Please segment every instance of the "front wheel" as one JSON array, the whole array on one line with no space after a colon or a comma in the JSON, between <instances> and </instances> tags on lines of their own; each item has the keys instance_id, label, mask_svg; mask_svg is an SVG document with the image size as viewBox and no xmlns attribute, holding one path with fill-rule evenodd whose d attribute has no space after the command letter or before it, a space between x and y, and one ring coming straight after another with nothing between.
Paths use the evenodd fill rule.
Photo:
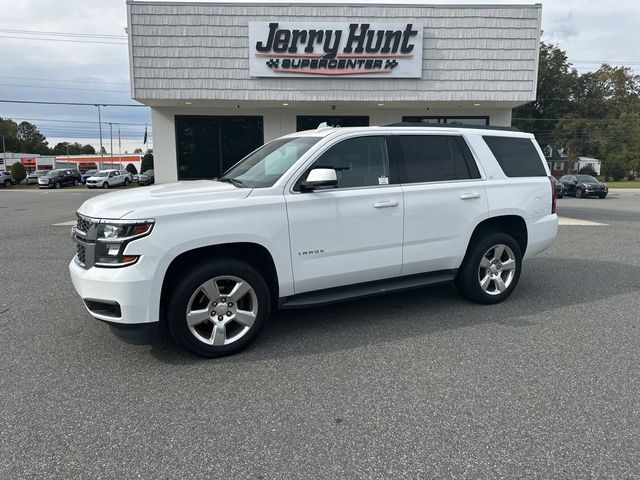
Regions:
<instances>
[{"instance_id":1,"label":"front wheel","mask_svg":"<svg viewBox=\"0 0 640 480\"><path fill-rule=\"evenodd\" d=\"M61 183L57 182L54 184L54 188L56 189L60 189L61 187Z\"/></svg>"},{"instance_id":2,"label":"front wheel","mask_svg":"<svg viewBox=\"0 0 640 480\"><path fill-rule=\"evenodd\" d=\"M270 297L267 285L262 276L251 266L241 261L233 259L217 259L194 268L184 274L171 294L167 307L167 319L170 332L177 343L192 353L205 357L216 357L235 353L246 347L255 339L270 313Z\"/></svg>"},{"instance_id":3,"label":"front wheel","mask_svg":"<svg viewBox=\"0 0 640 480\"><path fill-rule=\"evenodd\" d=\"M601 199L605 199L607 195L605 194L603 195L599 195L600 200Z\"/></svg>"},{"instance_id":4,"label":"front wheel","mask_svg":"<svg viewBox=\"0 0 640 480\"><path fill-rule=\"evenodd\" d=\"M581 188L577 188L579 189L576 189L575 194L576 198L582 198L583 196L583 190Z\"/></svg>"},{"instance_id":5,"label":"front wheel","mask_svg":"<svg viewBox=\"0 0 640 480\"><path fill-rule=\"evenodd\" d=\"M473 241L470 246L456 277L456 285L461 294L468 299L481 304L494 304L503 301L512 293L516 286L521 272L522 254L519 246L513 237L504 233L493 233Z\"/></svg>"},{"instance_id":6,"label":"front wheel","mask_svg":"<svg viewBox=\"0 0 640 480\"><path fill-rule=\"evenodd\" d=\"M104 189L108 189L109 188L109 184L108 182L104 182L102 185L103 190Z\"/></svg>"}]
</instances>

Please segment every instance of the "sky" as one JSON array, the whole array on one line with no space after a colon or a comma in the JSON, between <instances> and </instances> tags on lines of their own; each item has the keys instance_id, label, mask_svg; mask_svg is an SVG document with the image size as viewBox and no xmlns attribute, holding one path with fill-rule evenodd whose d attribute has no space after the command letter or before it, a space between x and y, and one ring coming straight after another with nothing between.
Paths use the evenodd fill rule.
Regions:
<instances>
[{"instance_id":1,"label":"sky","mask_svg":"<svg viewBox=\"0 0 640 480\"><path fill-rule=\"evenodd\" d=\"M126 5L124 0L0 0L0 99L67 102L135 104L130 96L128 54L126 35ZM567 54L580 73L595 69L603 62L628 65L640 74L640 0L541 0L543 7L543 41L557 43ZM90 106L33 105L0 103L0 117L35 123L52 146L61 141L99 144L97 107ZM109 121L113 124L115 154L119 152L117 131L119 123L122 152L152 146L150 112L147 107L103 107L102 112L104 146L110 152ZM513 0L433 0L424 3L448 4L528 4L537 2ZM149 125L149 146L142 145L145 124ZM389 0L385 3L407 3L407 0ZM310 0L319 4L323 0Z\"/></svg>"}]
</instances>

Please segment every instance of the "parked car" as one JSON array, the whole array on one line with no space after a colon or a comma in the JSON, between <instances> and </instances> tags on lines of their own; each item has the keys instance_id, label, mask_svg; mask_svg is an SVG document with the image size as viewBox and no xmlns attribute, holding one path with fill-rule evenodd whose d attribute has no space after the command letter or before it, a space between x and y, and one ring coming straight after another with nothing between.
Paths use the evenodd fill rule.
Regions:
<instances>
[{"instance_id":1,"label":"parked car","mask_svg":"<svg viewBox=\"0 0 640 480\"><path fill-rule=\"evenodd\" d=\"M35 170L35 171L27 175L26 182L26 184L37 184L38 182L38 178L45 175L49 171L47 170Z\"/></svg>"},{"instance_id":2,"label":"parked car","mask_svg":"<svg viewBox=\"0 0 640 480\"><path fill-rule=\"evenodd\" d=\"M0 185L3 185L4 187L8 187L16 184L16 182L9 171L0 171Z\"/></svg>"},{"instance_id":3,"label":"parked car","mask_svg":"<svg viewBox=\"0 0 640 480\"><path fill-rule=\"evenodd\" d=\"M37 179L39 189L40 188L53 188L58 189L64 186L75 185L79 185L81 176L78 170L62 169L47 170L47 173Z\"/></svg>"},{"instance_id":4,"label":"parked car","mask_svg":"<svg viewBox=\"0 0 640 480\"><path fill-rule=\"evenodd\" d=\"M577 174L579 175L566 175L560 178L559 182L563 184L564 190L564 194L568 195L572 195L577 198L581 198L591 196L596 196L602 199L606 198L608 191L606 183L601 182L591 175Z\"/></svg>"},{"instance_id":5,"label":"parked car","mask_svg":"<svg viewBox=\"0 0 640 480\"><path fill-rule=\"evenodd\" d=\"M153 184L154 182L154 169L150 169L139 175L138 176L138 181L139 185L143 186Z\"/></svg>"},{"instance_id":6,"label":"parked car","mask_svg":"<svg viewBox=\"0 0 640 480\"><path fill-rule=\"evenodd\" d=\"M128 172L121 170L110 169L106 170L100 170L86 180L87 188L102 188L107 189L115 186L124 185L126 186L130 184L130 180Z\"/></svg>"},{"instance_id":7,"label":"parked car","mask_svg":"<svg viewBox=\"0 0 640 480\"><path fill-rule=\"evenodd\" d=\"M525 259L548 248L557 236L556 191L544 157L533 136L513 129L443 127L402 124L388 127L325 128L292 134L273 140L247 156L217 180L192 181L103 195L88 200L79 208L73 233L77 253L69 266L72 283L92 316L107 322L122 335L131 335L157 328L161 310L175 340L191 352L208 358L233 353L253 342L273 308L293 308L335 303L349 299L452 281L466 298L484 305L503 301L515 290Z\"/></svg>"},{"instance_id":8,"label":"parked car","mask_svg":"<svg viewBox=\"0 0 640 480\"><path fill-rule=\"evenodd\" d=\"M564 188L563 184L559 181L555 181L556 195L557 199L558 197L559 199L564 197Z\"/></svg>"},{"instance_id":9,"label":"parked car","mask_svg":"<svg viewBox=\"0 0 640 480\"><path fill-rule=\"evenodd\" d=\"M92 170L87 170L81 177L81 182L82 184L86 184L87 179L91 177L97 173L99 171L96 169L90 169Z\"/></svg>"}]
</instances>

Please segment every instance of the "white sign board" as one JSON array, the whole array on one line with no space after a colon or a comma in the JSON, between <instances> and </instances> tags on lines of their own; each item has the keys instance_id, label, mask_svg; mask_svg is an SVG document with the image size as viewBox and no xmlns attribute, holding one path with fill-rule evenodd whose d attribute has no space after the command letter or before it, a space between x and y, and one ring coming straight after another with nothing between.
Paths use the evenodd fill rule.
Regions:
<instances>
[{"instance_id":1,"label":"white sign board","mask_svg":"<svg viewBox=\"0 0 640 480\"><path fill-rule=\"evenodd\" d=\"M250 75L254 77L326 77L349 78L420 78L422 74L423 27L414 24L346 23L249 22L249 47Z\"/></svg>"}]
</instances>

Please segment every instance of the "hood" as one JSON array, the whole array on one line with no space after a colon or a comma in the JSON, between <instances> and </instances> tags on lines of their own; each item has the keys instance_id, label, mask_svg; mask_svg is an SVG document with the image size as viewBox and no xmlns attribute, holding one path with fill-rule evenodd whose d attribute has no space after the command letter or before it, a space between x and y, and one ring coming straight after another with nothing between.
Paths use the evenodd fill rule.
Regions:
<instances>
[{"instance_id":1,"label":"hood","mask_svg":"<svg viewBox=\"0 0 640 480\"><path fill-rule=\"evenodd\" d=\"M146 218L160 216L169 212L179 210L182 205L189 210L200 207L205 208L213 202L241 199L249 195L252 189L248 188L238 188L228 183L208 180L199 180L155 185L147 187L134 188L97 196L88 200L81 205L77 212L90 217L101 218L120 219L124 217L131 218Z\"/></svg>"},{"instance_id":2,"label":"hood","mask_svg":"<svg viewBox=\"0 0 640 480\"><path fill-rule=\"evenodd\" d=\"M584 181L579 183L582 185L587 186L605 185L603 184L605 183L597 181L595 182L588 182Z\"/></svg>"}]
</instances>

